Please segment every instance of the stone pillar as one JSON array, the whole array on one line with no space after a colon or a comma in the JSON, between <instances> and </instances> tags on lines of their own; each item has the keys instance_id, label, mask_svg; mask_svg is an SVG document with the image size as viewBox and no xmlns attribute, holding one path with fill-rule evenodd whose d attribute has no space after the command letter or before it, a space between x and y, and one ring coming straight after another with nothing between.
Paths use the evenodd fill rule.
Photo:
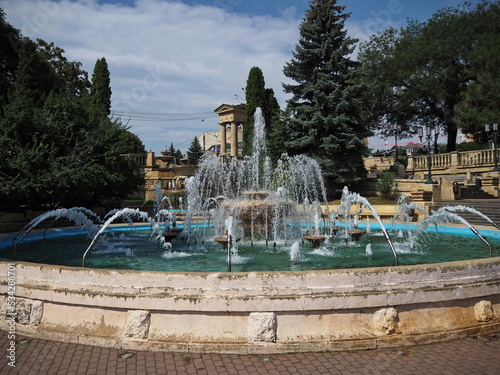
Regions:
<instances>
[{"instance_id":1,"label":"stone pillar","mask_svg":"<svg viewBox=\"0 0 500 375\"><path fill-rule=\"evenodd\" d=\"M459 170L459 152L455 151L450 153L450 173L457 173Z\"/></svg>"},{"instance_id":2,"label":"stone pillar","mask_svg":"<svg viewBox=\"0 0 500 375\"><path fill-rule=\"evenodd\" d=\"M226 132L226 125L225 123L220 125L220 139L221 145L220 153L225 153L227 152L226 145L226 141L227 137Z\"/></svg>"},{"instance_id":3,"label":"stone pillar","mask_svg":"<svg viewBox=\"0 0 500 375\"><path fill-rule=\"evenodd\" d=\"M408 162L406 170L408 172L414 172L415 168L414 157L413 155L409 155L408 158Z\"/></svg>"},{"instance_id":4,"label":"stone pillar","mask_svg":"<svg viewBox=\"0 0 500 375\"><path fill-rule=\"evenodd\" d=\"M146 165L146 167L154 167L154 164L155 156L154 152L147 152Z\"/></svg>"},{"instance_id":5,"label":"stone pillar","mask_svg":"<svg viewBox=\"0 0 500 375\"><path fill-rule=\"evenodd\" d=\"M237 157L238 155L238 128L237 124L234 120L231 124L231 156L233 157Z\"/></svg>"}]
</instances>

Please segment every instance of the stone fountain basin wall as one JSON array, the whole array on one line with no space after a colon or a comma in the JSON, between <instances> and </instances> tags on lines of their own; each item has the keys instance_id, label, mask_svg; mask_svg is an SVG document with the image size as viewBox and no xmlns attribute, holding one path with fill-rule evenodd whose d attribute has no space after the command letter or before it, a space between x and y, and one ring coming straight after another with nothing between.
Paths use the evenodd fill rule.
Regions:
<instances>
[{"instance_id":1,"label":"stone fountain basin wall","mask_svg":"<svg viewBox=\"0 0 500 375\"><path fill-rule=\"evenodd\" d=\"M500 257L482 260L426 265L360 269L295 272L221 273L173 273L87 269L7 261L0 262L1 283L0 287L1 317L6 317L7 296L14 290L8 289L7 272L15 266L16 333L39 338L127 349L164 350L186 352L268 353L378 348L434 342L500 331ZM8 331L10 327L6 319L0 319L0 329Z\"/></svg>"}]
</instances>

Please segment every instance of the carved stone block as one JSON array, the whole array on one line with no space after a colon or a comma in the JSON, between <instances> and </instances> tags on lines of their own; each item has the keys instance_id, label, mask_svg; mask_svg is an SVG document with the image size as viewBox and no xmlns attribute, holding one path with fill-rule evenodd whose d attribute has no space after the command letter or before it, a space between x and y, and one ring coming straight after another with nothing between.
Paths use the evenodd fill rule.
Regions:
<instances>
[{"instance_id":1,"label":"carved stone block","mask_svg":"<svg viewBox=\"0 0 500 375\"><path fill-rule=\"evenodd\" d=\"M397 328L397 320L398 314L396 308L386 308L378 310L374 313L372 321L372 326L377 335L387 335L395 333Z\"/></svg>"},{"instance_id":2,"label":"carved stone block","mask_svg":"<svg viewBox=\"0 0 500 375\"><path fill-rule=\"evenodd\" d=\"M20 324L27 325L36 325L40 324L43 314L43 302L41 301L24 298L16 298L16 322Z\"/></svg>"},{"instance_id":3,"label":"carved stone block","mask_svg":"<svg viewBox=\"0 0 500 375\"><path fill-rule=\"evenodd\" d=\"M149 311L143 310L130 310L127 314L127 318L125 330L125 337L131 337L140 339L144 339L148 337L150 324L150 315Z\"/></svg>"},{"instance_id":4,"label":"carved stone block","mask_svg":"<svg viewBox=\"0 0 500 375\"><path fill-rule=\"evenodd\" d=\"M493 320L495 316L491 302L483 300L475 304L474 308L474 312L476 320L480 322L487 322Z\"/></svg>"},{"instance_id":5,"label":"carved stone block","mask_svg":"<svg viewBox=\"0 0 500 375\"><path fill-rule=\"evenodd\" d=\"M250 313L249 320L249 342L276 342L276 331L277 329L276 314L272 312L266 312L262 313Z\"/></svg>"}]
</instances>

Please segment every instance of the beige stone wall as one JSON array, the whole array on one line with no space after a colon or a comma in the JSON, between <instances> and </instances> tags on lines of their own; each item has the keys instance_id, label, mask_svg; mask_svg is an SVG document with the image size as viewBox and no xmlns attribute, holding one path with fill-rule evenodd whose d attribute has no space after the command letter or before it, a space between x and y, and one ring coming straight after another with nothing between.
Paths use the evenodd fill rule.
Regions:
<instances>
[{"instance_id":1,"label":"beige stone wall","mask_svg":"<svg viewBox=\"0 0 500 375\"><path fill-rule=\"evenodd\" d=\"M378 172L389 169L394 163L394 157L365 157L364 160L365 168L366 168L368 172L373 171L378 171Z\"/></svg>"},{"instance_id":2,"label":"beige stone wall","mask_svg":"<svg viewBox=\"0 0 500 375\"><path fill-rule=\"evenodd\" d=\"M85 344L135 349L206 352L251 353L272 353L296 351L338 350L397 346L445 340L500 331L500 258L429 265L343 270L235 273L175 273L86 269L15 262L15 294L19 317L16 327L17 334ZM0 285L0 316L4 317L8 287L4 276ZM8 262L0 262L0 274L7 275ZM1 318L0 329L9 329L6 319Z\"/></svg>"}]
</instances>

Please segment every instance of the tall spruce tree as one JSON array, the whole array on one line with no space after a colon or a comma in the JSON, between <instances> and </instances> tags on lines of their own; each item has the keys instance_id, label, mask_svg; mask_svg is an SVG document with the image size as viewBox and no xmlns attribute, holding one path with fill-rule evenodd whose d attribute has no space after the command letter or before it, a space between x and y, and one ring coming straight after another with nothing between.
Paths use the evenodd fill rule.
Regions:
<instances>
[{"instance_id":1,"label":"tall spruce tree","mask_svg":"<svg viewBox=\"0 0 500 375\"><path fill-rule=\"evenodd\" d=\"M254 114L257 107L263 109L266 98L265 82L262 70L257 67L252 67L250 70L245 90L246 108L246 114L245 125L243 131L243 155L251 155L253 151L252 149L254 130Z\"/></svg>"},{"instance_id":2,"label":"tall spruce tree","mask_svg":"<svg viewBox=\"0 0 500 375\"><path fill-rule=\"evenodd\" d=\"M176 158L177 160L177 164L181 164L181 159L185 158L184 157L184 156L181 150L179 149L177 149L175 153Z\"/></svg>"},{"instance_id":3,"label":"tall spruce tree","mask_svg":"<svg viewBox=\"0 0 500 375\"><path fill-rule=\"evenodd\" d=\"M168 149L168 150L170 154L170 156L175 156L176 154L176 150L173 144L174 143L171 143L169 148Z\"/></svg>"},{"instance_id":4,"label":"tall spruce tree","mask_svg":"<svg viewBox=\"0 0 500 375\"><path fill-rule=\"evenodd\" d=\"M202 157L203 155L203 151L197 137L194 137L194 138L188 150L187 151L188 164L193 165L197 165Z\"/></svg>"},{"instance_id":5,"label":"tall spruce tree","mask_svg":"<svg viewBox=\"0 0 500 375\"><path fill-rule=\"evenodd\" d=\"M283 84L284 91L293 95L287 102L289 139L285 144L289 155L306 154L316 159L321 166L331 192L339 191L346 185L351 185L361 180L366 175L362 157L366 152L366 146L362 139L368 135L366 127L360 122L362 85L355 84L353 79L356 71L357 63L349 57L353 51L356 40L348 37L344 26L349 14L344 13L345 6L338 6L336 0L313 0L300 27L300 38L292 59L284 68L284 74L297 83Z\"/></svg>"},{"instance_id":6,"label":"tall spruce tree","mask_svg":"<svg viewBox=\"0 0 500 375\"><path fill-rule=\"evenodd\" d=\"M111 107L111 96L112 92L110 86L110 74L106 60L104 57L97 60L94 69L92 76L92 84L90 92L91 105L93 110L97 116L109 116Z\"/></svg>"}]
</instances>

